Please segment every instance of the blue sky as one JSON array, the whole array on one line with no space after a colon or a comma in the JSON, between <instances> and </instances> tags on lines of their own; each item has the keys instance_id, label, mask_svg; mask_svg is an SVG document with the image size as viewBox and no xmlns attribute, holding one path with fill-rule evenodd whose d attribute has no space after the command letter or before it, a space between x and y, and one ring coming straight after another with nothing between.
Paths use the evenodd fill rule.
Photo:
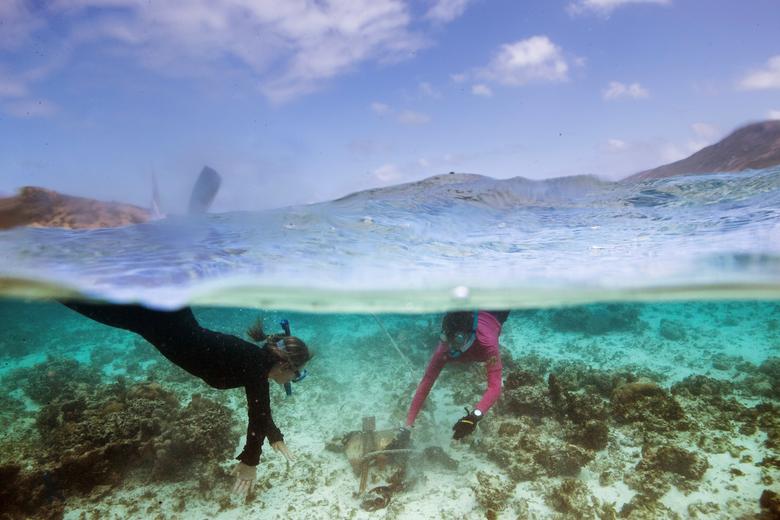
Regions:
<instances>
[{"instance_id":1,"label":"blue sky","mask_svg":"<svg viewBox=\"0 0 780 520\"><path fill-rule=\"evenodd\" d=\"M157 177L165 210L182 212L191 186L204 163L216 168L224 178L214 210L254 209L327 200L361 189L416 180L448 171L469 172L500 178L519 176L536 179L588 173L615 179L686 156L748 122L780 117L780 4L775 0L289 0L1 0L0 5L0 193L10 194L22 185L38 185L73 194L149 205L152 174Z\"/></svg>"}]
</instances>

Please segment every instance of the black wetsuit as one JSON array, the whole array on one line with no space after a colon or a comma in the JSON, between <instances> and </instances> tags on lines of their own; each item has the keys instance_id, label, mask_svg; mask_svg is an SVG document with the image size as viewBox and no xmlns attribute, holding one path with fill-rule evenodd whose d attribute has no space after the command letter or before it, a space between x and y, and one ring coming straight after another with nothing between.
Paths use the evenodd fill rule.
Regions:
<instances>
[{"instance_id":1,"label":"black wetsuit","mask_svg":"<svg viewBox=\"0 0 780 520\"><path fill-rule=\"evenodd\" d=\"M173 311L157 311L134 305L92 304L69 302L62 302L67 306L85 316L104 324L137 333L153 345L168 359L191 374L204 380L208 385L218 389L245 388L248 408L247 443L237 459L248 465L258 465L262 444L266 437L272 443L283 440L283 436L273 421L270 407L268 373L277 361L272 354L261 347L232 335L215 332L201 327L189 308Z\"/></svg>"}]
</instances>

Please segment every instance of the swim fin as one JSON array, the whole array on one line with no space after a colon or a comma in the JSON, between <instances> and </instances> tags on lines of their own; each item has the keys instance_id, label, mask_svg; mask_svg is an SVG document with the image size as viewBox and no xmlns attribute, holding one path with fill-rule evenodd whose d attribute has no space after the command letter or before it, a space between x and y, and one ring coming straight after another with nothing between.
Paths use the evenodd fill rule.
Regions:
<instances>
[{"instance_id":1,"label":"swim fin","mask_svg":"<svg viewBox=\"0 0 780 520\"><path fill-rule=\"evenodd\" d=\"M221 182L221 176L212 168L205 166L201 172L193 188L189 203L188 214L202 214L207 212L220 188Z\"/></svg>"}]
</instances>

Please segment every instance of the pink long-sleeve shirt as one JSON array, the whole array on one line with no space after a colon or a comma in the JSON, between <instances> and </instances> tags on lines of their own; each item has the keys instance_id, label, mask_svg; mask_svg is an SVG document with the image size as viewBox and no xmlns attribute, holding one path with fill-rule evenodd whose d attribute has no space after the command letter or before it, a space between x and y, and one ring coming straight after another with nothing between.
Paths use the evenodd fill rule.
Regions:
<instances>
[{"instance_id":1,"label":"pink long-sleeve shirt","mask_svg":"<svg viewBox=\"0 0 780 520\"><path fill-rule=\"evenodd\" d=\"M498 339L501 332L502 324L491 314L482 310L478 314L478 323L475 341L472 346L457 358L450 357L448 344L440 342L430 361L423 377L418 386L407 415L406 426L411 428L433 385L445 364L449 362L461 362L466 363L485 362L487 371L487 388L481 399L475 408L484 413L494 404L500 395L502 382L502 364L499 349Z\"/></svg>"}]
</instances>

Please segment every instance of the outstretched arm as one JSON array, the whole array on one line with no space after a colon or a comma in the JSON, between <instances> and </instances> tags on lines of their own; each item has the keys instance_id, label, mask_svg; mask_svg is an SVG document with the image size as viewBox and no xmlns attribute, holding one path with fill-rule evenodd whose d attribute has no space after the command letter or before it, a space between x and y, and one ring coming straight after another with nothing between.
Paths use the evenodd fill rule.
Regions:
<instances>
[{"instance_id":1,"label":"outstretched arm","mask_svg":"<svg viewBox=\"0 0 780 520\"><path fill-rule=\"evenodd\" d=\"M502 384L502 363L500 358L500 354L496 353L486 361L487 377L487 388L476 408L484 414L490 409L500 396Z\"/></svg>"},{"instance_id":2,"label":"outstretched arm","mask_svg":"<svg viewBox=\"0 0 780 520\"><path fill-rule=\"evenodd\" d=\"M427 367L424 375L417 388L408 413L406 421L406 427L412 426L428 395L433 385L447 361L447 348L444 343L440 343L433 355Z\"/></svg>"},{"instance_id":3,"label":"outstretched arm","mask_svg":"<svg viewBox=\"0 0 780 520\"><path fill-rule=\"evenodd\" d=\"M268 380L258 378L257 382L245 387L247 399L248 419L246 444L242 452L236 459L250 466L258 465L264 439L268 438L271 444L283 440L283 436L273 421L271 413Z\"/></svg>"}]
</instances>

